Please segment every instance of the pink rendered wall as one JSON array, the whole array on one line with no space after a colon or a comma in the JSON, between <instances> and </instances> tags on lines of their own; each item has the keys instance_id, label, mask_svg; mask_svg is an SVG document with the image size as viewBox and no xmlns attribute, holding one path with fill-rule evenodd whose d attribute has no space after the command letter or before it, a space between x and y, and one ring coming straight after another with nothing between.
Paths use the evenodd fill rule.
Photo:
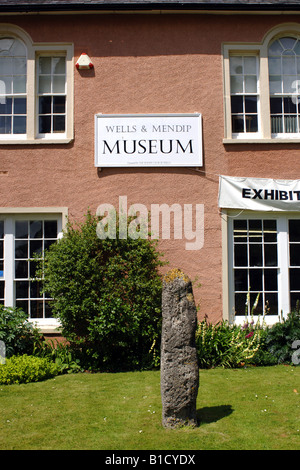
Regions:
<instances>
[{"instance_id":1,"label":"pink rendered wall","mask_svg":"<svg viewBox=\"0 0 300 470\"><path fill-rule=\"evenodd\" d=\"M205 230L204 247L198 251L185 251L185 240L161 240L160 247L169 263L168 268L179 267L194 280L197 275L202 286L194 289L196 300L200 305L200 318L207 314L212 322L222 318L222 265L221 220L217 204L219 174L293 179L299 176L300 164L297 145L242 145L224 145L223 84L221 49L222 42L258 42L273 27L280 23L298 20L291 16L222 15L113 15L41 15L3 16L0 22L19 25L29 34L34 42L74 42L75 60L84 52L89 53L95 68L90 71L74 71L75 83L75 140L69 145L0 145L0 206L10 207L29 206L68 206L70 218L80 219L89 207L94 212L100 203L109 203L118 208L119 196L127 195L128 203L141 203L150 208L150 204L205 204ZM94 114L163 113L188 113L199 112L203 114L203 134L204 166L200 172L186 168L136 168L104 169L99 173L94 166Z\"/></svg>"}]
</instances>

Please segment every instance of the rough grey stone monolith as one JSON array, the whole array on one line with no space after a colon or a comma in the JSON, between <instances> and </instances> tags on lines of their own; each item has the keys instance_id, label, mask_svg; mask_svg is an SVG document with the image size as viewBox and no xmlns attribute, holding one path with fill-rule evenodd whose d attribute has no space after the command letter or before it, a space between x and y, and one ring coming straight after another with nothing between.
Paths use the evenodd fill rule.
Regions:
<instances>
[{"instance_id":1,"label":"rough grey stone monolith","mask_svg":"<svg viewBox=\"0 0 300 470\"><path fill-rule=\"evenodd\" d=\"M161 386L162 408L162 423L164 427L171 428L188 425L197 426L196 403L199 385L199 371L195 341L195 335L197 324L197 313L190 279L181 271L176 269L171 271L164 276L162 298L162 328L161 351Z\"/></svg>"}]
</instances>

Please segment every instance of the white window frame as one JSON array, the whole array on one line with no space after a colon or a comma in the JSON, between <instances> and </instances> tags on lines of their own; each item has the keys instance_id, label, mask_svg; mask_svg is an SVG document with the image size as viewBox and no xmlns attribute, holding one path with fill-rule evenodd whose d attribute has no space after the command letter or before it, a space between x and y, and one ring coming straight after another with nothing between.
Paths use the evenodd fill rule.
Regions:
<instances>
[{"instance_id":1,"label":"white window frame","mask_svg":"<svg viewBox=\"0 0 300 470\"><path fill-rule=\"evenodd\" d=\"M40 208L0 208L0 219L4 221L4 275L2 279L5 283L5 296L4 305L7 307L15 307L15 255L14 247L15 233L15 222L21 220L57 220L58 226L58 234L62 233L66 226L68 212L67 208L62 207L54 208L50 207ZM36 319L29 319L29 321L35 324L43 332L55 332L60 325L57 319L53 318L38 318Z\"/></svg>"},{"instance_id":2,"label":"white window frame","mask_svg":"<svg viewBox=\"0 0 300 470\"><path fill-rule=\"evenodd\" d=\"M289 269L289 250L288 219L300 219L300 212L270 212L264 211L260 212L252 211L229 210L222 213L223 227L223 243L226 243L227 254L223 254L224 278L224 318L237 324L244 324L246 319L245 315L234 316L234 282L233 221L239 219L272 219L277 221L278 271L278 315L265 315L265 323L271 325L279 321L281 317L285 318L290 311ZM258 321L258 316L254 314L254 321ZM247 320L251 320L251 315L247 315Z\"/></svg>"},{"instance_id":3,"label":"white window frame","mask_svg":"<svg viewBox=\"0 0 300 470\"><path fill-rule=\"evenodd\" d=\"M269 80L268 59L268 49L270 44L275 40L281 37L294 35L300 37L300 24L296 23L285 23L274 28L266 34L261 43L224 43L222 47L223 63L223 84L224 106L224 137L223 144L242 143L300 143L300 133L296 134L271 134L270 104ZM259 133L241 133L235 136L232 132L231 121L231 104L230 75L229 59L230 55L257 55L259 59L259 117Z\"/></svg>"},{"instance_id":4,"label":"white window frame","mask_svg":"<svg viewBox=\"0 0 300 470\"><path fill-rule=\"evenodd\" d=\"M66 144L73 140L74 136L74 72L74 47L72 43L34 43L28 34L22 29L14 25L8 24L0 24L0 37L7 37L18 38L24 43L27 50L27 133L24 135L12 135L7 138L7 135L0 135L0 145L5 144L20 144L57 143ZM39 134L38 129L38 94L37 85L38 81L37 74L37 66L38 58L44 55L50 56L63 55L66 57L66 127L64 133Z\"/></svg>"}]
</instances>

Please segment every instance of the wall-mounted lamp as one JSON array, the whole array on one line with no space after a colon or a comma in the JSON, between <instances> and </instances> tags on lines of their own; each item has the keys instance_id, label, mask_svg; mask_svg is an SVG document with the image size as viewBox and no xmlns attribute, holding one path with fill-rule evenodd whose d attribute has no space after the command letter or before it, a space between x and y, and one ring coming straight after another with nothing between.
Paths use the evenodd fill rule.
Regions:
<instances>
[{"instance_id":1,"label":"wall-mounted lamp","mask_svg":"<svg viewBox=\"0 0 300 470\"><path fill-rule=\"evenodd\" d=\"M86 53L82 53L76 63L76 68L79 69L92 69L93 67L93 63L92 63L90 58Z\"/></svg>"}]
</instances>

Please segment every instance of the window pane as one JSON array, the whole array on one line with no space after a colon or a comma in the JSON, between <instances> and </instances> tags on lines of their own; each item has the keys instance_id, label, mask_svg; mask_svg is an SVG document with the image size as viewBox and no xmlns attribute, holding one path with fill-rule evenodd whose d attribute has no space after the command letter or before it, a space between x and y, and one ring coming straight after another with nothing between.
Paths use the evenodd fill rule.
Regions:
<instances>
[{"instance_id":1,"label":"window pane","mask_svg":"<svg viewBox=\"0 0 300 470\"><path fill-rule=\"evenodd\" d=\"M11 132L11 117L8 117L0 116L0 134L10 134Z\"/></svg>"},{"instance_id":2,"label":"window pane","mask_svg":"<svg viewBox=\"0 0 300 470\"><path fill-rule=\"evenodd\" d=\"M16 134L25 134L26 132L26 117L24 116L15 116L13 122L13 133Z\"/></svg>"},{"instance_id":3,"label":"window pane","mask_svg":"<svg viewBox=\"0 0 300 470\"><path fill-rule=\"evenodd\" d=\"M241 76L231 76L231 93L243 93L243 77Z\"/></svg>"},{"instance_id":4,"label":"window pane","mask_svg":"<svg viewBox=\"0 0 300 470\"><path fill-rule=\"evenodd\" d=\"M4 238L4 221L0 221L0 238Z\"/></svg>"},{"instance_id":5,"label":"window pane","mask_svg":"<svg viewBox=\"0 0 300 470\"><path fill-rule=\"evenodd\" d=\"M295 291L295 290L300 291L300 269L294 268L289 270L290 276L290 290Z\"/></svg>"},{"instance_id":6,"label":"window pane","mask_svg":"<svg viewBox=\"0 0 300 470\"><path fill-rule=\"evenodd\" d=\"M300 219L291 219L293 220L289 220L289 240L292 242L300 242Z\"/></svg>"},{"instance_id":7,"label":"window pane","mask_svg":"<svg viewBox=\"0 0 300 470\"><path fill-rule=\"evenodd\" d=\"M46 303L45 301L45 318L53 318L52 308L51 305L51 301L47 301Z\"/></svg>"},{"instance_id":8,"label":"window pane","mask_svg":"<svg viewBox=\"0 0 300 470\"><path fill-rule=\"evenodd\" d=\"M51 116L40 116L39 119L39 133L50 133L51 131Z\"/></svg>"},{"instance_id":9,"label":"window pane","mask_svg":"<svg viewBox=\"0 0 300 470\"><path fill-rule=\"evenodd\" d=\"M15 76L13 79L13 92L16 93L26 93L26 77L25 75L23 76Z\"/></svg>"},{"instance_id":10,"label":"window pane","mask_svg":"<svg viewBox=\"0 0 300 470\"><path fill-rule=\"evenodd\" d=\"M13 62L13 70L14 74L21 75L25 75L26 73L26 58L24 58L14 57Z\"/></svg>"},{"instance_id":11,"label":"window pane","mask_svg":"<svg viewBox=\"0 0 300 470\"><path fill-rule=\"evenodd\" d=\"M258 266L262 266L262 245L256 244L251 244L253 245L249 245L250 261L250 266L254 266L252 267Z\"/></svg>"},{"instance_id":12,"label":"window pane","mask_svg":"<svg viewBox=\"0 0 300 470\"><path fill-rule=\"evenodd\" d=\"M51 76L40 76L39 79L39 93L51 93Z\"/></svg>"},{"instance_id":13,"label":"window pane","mask_svg":"<svg viewBox=\"0 0 300 470\"><path fill-rule=\"evenodd\" d=\"M31 300L30 303L30 317L33 318L43 318L43 301L41 300Z\"/></svg>"},{"instance_id":14,"label":"window pane","mask_svg":"<svg viewBox=\"0 0 300 470\"><path fill-rule=\"evenodd\" d=\"M261 292L263 289L263 270L261 269L250 269L250 291L255 292Z\"/></svg>"},{"instance_id":15,"label":"window pane","mask_svg":"<svg viewBox=\"0 0 300 470\"><path fill-rule=\"evenodd\" d=\"M271 97L270 100L270 104L271 114L281 114L282 112L282 98L280 97Z\"/></svg>"},{"instance_id":16,"label":"window pane","mask_svg":"<svg viewBox=\"0 0 300 470\"><path fill-rule=\"evenodd\" d=\"M282 45L284 49L293 49L297 40L295 38L287 37L282 37L284 38L280 38L280 42Z\"/></svg>"},{"instance_id":17,"label":"window pane","mask_svg":"<svg viewBox=\"0 0 300 470\"><path fill-rule=\"evenodd\" d=\"M29 310L28 301L26 300L16 300L16 307L21 308L28 316L29 314Z\"/></svg>"},{"instance_id":18,"label":"window pane","mask_svg":"<svg viewBox=\"0 0 300 470\"><path fill-rule=\"evenodd\" d=\"M237 133L244 132L244 118L240 116L237 116L233 115L232 118L232 131L233 133Z\"/></svg>"},{"instance_id":19,"label":"window pane","mask_svg":"<svg viewBox=\"0 0 300 470\"><path fill-rule=\"evenodd\" d=\"M38 262L34 260L30 260L29 265L29 275L31 278L35 278L36 276L36 270L38 266Z\"/></svg>"},{"instance_id":20,"label":"window pane","mask_svg":"<svg viewBox=\"0 0 300 470\"><path fill-rule=\"evenodd\" d=\"M246 115L245 117L246 127L246 131L249 132L257 132L258 130L258 125L257 116L255 115Z\"/></svg>"},{"instance_id":21,"label":"window pane","mask_svg":"<svg viewBox=\"0 0 300 470\"><path fill-rule=\"evenodd\" d=\"M44 224L45 234L45 238L57 238L57 221L45 221Z\"/></svg>"},{"instance_id":22,"label":"window pane","mask_svg":"<svg viewBox=\"0 0 300 470\"><path fill-rule=\"evenodd\" d=\"M288 114L292 113L296 113L297 112L297 108L296 105L295 100L294 100L290 97L284 97L284 113L288 113Z\"/></svg>"},{"instance_id":23,"label":"window pane","mask_svg":"<svg viewBox=\"0 0 300 470\"><path fill-rule=\"evenodd\" d=\"M55 74L65 74L65 57L53 57L52 60L52 73Z\"/></svg>"},{"instance_id":24,"label":"window pane","mask_svg":"<svg viewBox=\"0 0 300 470\"><path fill-rule=\"evenodd\" d=\"M16 240L15 243L15 258L28 258L28 241L26 240L19 240L21 241Z\"/></svg>"},{"instance_id":25,"label":"window pane","mask_svg":"<svg viewBox=\"0 0 300 470\"><path fill-rule=\"evenodd\" d=\"M292 244L291 242L290 247L290 265L293 266L300 266L300 244Z\"/></svg>"},{"instance_id":26,"label":"window pane","mask_svg":"<svg viewBox=\"0 0 300 470\"><path fill-rule=\"evenodd\" d=\"M65 96L53 96L53 113L65 113Z\"/></svg>"},{"instance_id":27,"label":"window pane","mask_svg":"<svg viewBox=\"0 0 300 470\"><path fill-rule=\"evenodd\" d=\"M243 61L241 56L234 56L230 57L230 73L233 74L242 74L243 72Z\"/></svg>"},{"instance_id":28,"label":"window pane","mask_svg":"<svg viewBox=\"0 0 300 470\"><path fill-rule=\"evenodd\" d=\"M267 314L272 315L278 315L278 294L276 293L266 293L265 296L265 301L267 305Z\"/></svg>"},{"instance_id":29,"label":"window pane","mask_svg":"<svg viewBox=\"0 0 300 470\"><path fill-rule=\"evenodd\" d=\"M0 98L0 113L1 115L6 114L11 114L12 112L12 100L11 98L7 98L3 100L3 102L2 103Z\"/></svg>"},{"instance_id":30,"label":"window pane","mask_svg":"<svg viewBox=\"0 0 300 470\"><path fill-rule=\"evenodd\" d=\"M16 260L15 263L15 278L22 278L20 279L28 278L28 262L26 261L22 261Z\"/></svg>"},{"instance_id":31,"label":"window pane","mask_svg":"<svg viewBox=\"0 0 300 470\"><path fill-rule=\"evenodd\" d=\"M282 46L278 40L277 40L273 42L269 49L269 55L272 56L272 55L279 56L282 54L283 50L284 50Z\"/></svg>"},{"instance_id":32,"label":"window pane","mask_svg":"<svg viewBox=\"0 0 300 470\"><path fill-rule=\"evenodd\" d=\"M293 93L295 90L295 83L296 77L294 76L283 76L283 93Z\"/></svg>"},{"instance_id":33,"label":"window pane","mask_svg":"<svg viewBox=\"0 0 300 470\"><path fill-rule=\"evenodd\" d=\"M265 266L269 267L270 266L277 266L277 245L275 244L268 244L264 245L264 246Z\"/></svg>"},{"instance_id":34,"label":"window pane","mask_svg":"<svg viewBox=\"0 0 300 470\"><path fill-rule=\"evenodd\" d=\"M55 93L65 93L65 76L54 76L53 79L53 88L52 92Z\"/></svg>"},{"instance_id":35,"label":"window pane","mask_svg":"<svg viewBox=\"0 0 300 470\"><path fill-rule=\"evenodd\" d=\"M290 300L291 310L295 310L298 306L299 308L300 297L300 293L291 293L290 296Z\"/></svg>"},{"instance_id":36,"label":"window pane","mask_svg":"<svg viewBox=\"0 0 300 470\"><path fill-rule=\"evenodd\" d=\"M42 288L42 282L40 281L31 281L30 284L30 297L33 298L39 298L43 297Z\"/></svg>"},{"instance_id":37,"label":"window pane","mask_svg":"<svg viewBox=\"0 0 300 470\"><path fill-rule=\"evenodd\" d=\"M24 44L19 40L14 38L12 46L10 51L13 56L21 56L25 57L26 55L26 50Z\"/></svg>"},{"instance_id":38,"label":"window pane","mask_svg":"<svg viewBox=\"0 0 300 470\"><path fill-rule=\"evenodd\" d=\"M283 74L288 75L295 75L296 73L296 61L295 56L289 56L283 55L282 58L282 70Z\"/></svg>"},{"instance_id":39,"label":"window pane","mask_svg":"<svg viewBox=\"0 0 300 470\"><path fill-rule=\"evenodd\" d=\"M15 226L15 234L16 238L27 238L28 236L28 222L26 221L16 221Z\"/></svg>"},{"instance_id":40,"label":"window pane","mask_svg":"<svg viewBox=\"0 0 300 470\"><path fill-rule=\"evenodd\" d=\"M253 314L256 315L262 315L263 313L263 296L261 295L258 296L258 293L250 293L250 305L248 314L250 314L253 310ZM257 305L254 310L254 304L257 303Z\"/></svg>"},{"instance_id":41,"label":"window pane","mask_svg":"<svg viewBox=\"0 0 300 470\"><path fill-rule=\"evenodd\" d=\"M43 222L40 220L36 220L38 221L30 221L30 238L42 238L43 236Z\"/></svg>"},{"instance_id":42,"label":"window pane","mask_svg":"<svg viewBox=\"0 0 300 470\"><path fill-rule=\"evenodd\" d=\"M245 96L245 112L248 113L257 113L257 97L255 96Z\"/></svg>"},{"instance_id":43,"label":"window pane","mask_svg":"<svg viewBox=\"0 0 300 470\"><path fill-rule=\"evenodd\" d=\"M30 243L30 258L33 258L35 254L36 255L41 255L43 248L43 241L41 240L31 240Z\"/></svg>"},{"instance_id":44,"label":"window pane","mask_svg":"<svg viewBox=\"0 0 300 470\"><path fill-rule=\"evenodd\" d=\"M284 122L285 132L288 133L294 133L298 132L298 121L297 116L284 116Z\"/></svg>"},{"instance_id":45,"label":"window pane","mask_svg":"<svg viewBox=\"0 0 300 470\"><path fill-rule=\"evenodd\" d=\"M25 299L29 297L29 290L28 292L29 286L29 281L17 281L16 284L16 299L20 299L23 298Z\"/></svg>"},{"instance_id":46,"label":"window pane","mask_svg":"<svg viewBox=\"0 0 300 470\"><path fill-rule=\"evenodd\" d=\"M238 315L245 315L246 305L246 294L244 293L236 293L235 296L235 314Z\"/></svg>"},{"instance_id":47,"label":"window pane","mask_svg":"<svg viewBox=\"0 0 300 470\"><path fill-rule=\"evenodd\" d=\"M281 58L269 58L268 62L269 66L269 73L275 75L277 75L281 74Z\"/></svg>"},{"instance_id":48,"label":"window pane","mask_svg":"<svg viewBox=\"0 0 300 470\"><path fill-rule=\"evenodd\" d=\"M272 94L277 93L281 93L282 89L282 83L281 76L277 76L273 75L275 76L270 76L269 80L270 92Z\"/></svg>"},{"instance_id":49,"label":"window pane","mask_svg":"<svg viewBox=\"0 0 300 470\"><path fill-rule=\"evenodd\" d=\"M244 269L237 269L233 272L235 273L234 277L235 285L235 291L246 291L247 293L248 287L248 270Z\"/></svg>"},{"instance_id":50,"label":"window pane","mask_svg":"<svg viewBox=\"0 0 300 470\"><path fill-rule=\"evenodd\" d=\"M13 71L13 59L10 57L0 57L0 75L12 75Z\"/></svg>"},{"instance_id":51,"label":"window pane","mask_svg":"<svg viewBox=\"0 0 300 470\"><path fill-rule=\"evenodd\" d=\"M249 74L256 75L256 66L257 60L255 56L245 56L244 59L244 72L246 75Z\"/></svg>"},{"instance_id":52,"label":"window pane","mask_svg":"<svg viewBox=\"0 0 300 470\"><path fill-rule=\"evenodd\" d=\"M248 265L247 246L246 244L236 244L234 248L234 262L235 266L246 266Z\"/></svg>"},{"instance_id":53,"label":"window pane","mask_svg":"<svg viewBox=\"0 0 300 470\"><path fill-rule=\"evenodd\" d=\"M51 74L51 57L40 57L39 59L38 70L39 74Z\"/></svg>"},{"instance_id":54,"label":"window pane","mask_svg":"<svg viewBox=\"0 0 300 470\"><path fill-rule=\"evenodd\" d=\"M278 290L277 273L277 269L268 269L264 270L264 279L265 285L264 287L266 291L276 291Z\"/></svg>"},{"instance_id":55,"label":"window pane","mask_svg":"<svg viewBox=\"0 0 300 470\"><path fill-rule=\"evenodd\" d=\"M5 285L4 281L0 281L0 299L4 299L4 289Z\"/></svg>"},{"instance_id":56,"label":"window pane","mask_svg":"<svg viewBox=\"0 0 300 470\"><path fill-rule=\"evenodd\" d=\"M14 114L26 114L26 98L15 98L14 101Z\"/></svg>"},{"instance_id":57,"label":"window pane","mask_svg":"<svg viewBox=\"0 0 300 470\"><path fill-rule=\"evenodd\" d=\"M271 131L273 134L282 133L283 131L283 120L281 116L277 117L278 116L272 116L271 119Z\"/></svg>"},{"instance_id":58,"label":"window pane","mask_svg":"<svg viewBox=\"0 0 300 470\"><path fill-rule=\"evenodd\" d=\"M44 96L39 98L39 114L51 114L51 100L52 100L51 96Z\"/></svg>"},{"instance_id":59,"label":"window pane","mask_svg":"<svg viewBox=\"0 0 300 470\"><path fill-rule=\"evenodd\" d=\"M56 132L64 132L65 130L65 116L55 115L57 116L53 116L53 131Z\"/></svg>"},{"instance_id":60,"label":"window pane","mask_svg":"<svg viewBox=\"0 0 300 470\"><path fill-rule=\"evenodd\" d=\"M257 91L257 80L256 76L245 76L245 92L248 93L256 93Z\"/></svg>"},{"instance_id":61,"label":"window pane","mask_svg":"<svg viewBox=\"0 0 300 470\"><path fill-rule=\"evenodd\" d=\"M12 92L12 78L10 77L2 77L4 76L0 77L0 94L3 95L11 94Z\"/></svg>"}]
</instances>

